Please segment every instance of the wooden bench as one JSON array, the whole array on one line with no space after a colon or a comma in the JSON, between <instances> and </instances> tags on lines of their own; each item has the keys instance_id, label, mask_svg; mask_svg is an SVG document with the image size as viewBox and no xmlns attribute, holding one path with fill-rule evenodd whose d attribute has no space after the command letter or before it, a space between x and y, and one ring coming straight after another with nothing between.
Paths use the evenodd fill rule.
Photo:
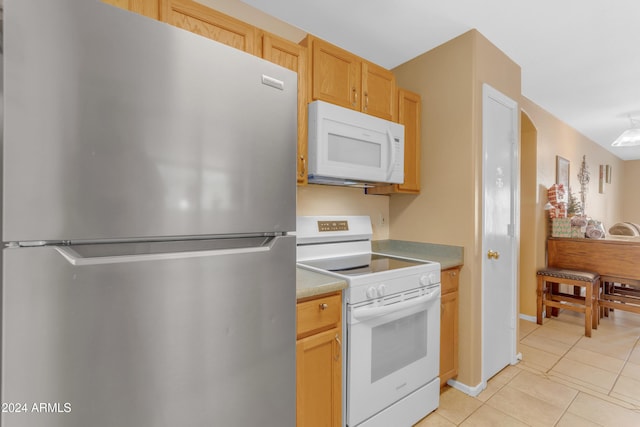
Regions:
<instances>
[{"instance_id":1,"label":"wooden bench","mask_svg":"<svg viewBox=\"0 0 640 427\"><path fill-rule=\"evenodd\" d=\"M537 324L542 324L543 311L547 312L545 317L549 318L553 315L557 316L558 309L565 309L585 314L585 335L590 338L592 329L596 329L600 318L599 312L598 297L600 286L600 276L596 273L588 271L582 271L554 268L546 268L537 271ZM585 297L581 296L581 292L566 293L560 292L559 283L571 286L585 289Z\"/></svg>"},{"instance_id":2,"label":"wooden bench","mask_svg":"<svg viewBox=\"0 0 640 427\"><path fill-rule=\"evenodd\" d=\"M608 236L604 239L572 238L556 238L552 237L547 240L548 266L579 271L593 271L599 274L603 289L599 302L602 306L602 310L606 316L611 308L640 314L640 237L622 236Z\"/></svg>"},{"instance_id":3,"label":"wooden bench","mask_svg":"<svg viewBox=\"0 0 640 427\"><path fill-rule=\"evenodd\" d=\"M607 275L608 276L601 276L601 283L602 291L600 295L599 305L603 314L608 317L609 309L617 309L640 314L640 280L637 280Z\"/></svg>"}]
</instances>

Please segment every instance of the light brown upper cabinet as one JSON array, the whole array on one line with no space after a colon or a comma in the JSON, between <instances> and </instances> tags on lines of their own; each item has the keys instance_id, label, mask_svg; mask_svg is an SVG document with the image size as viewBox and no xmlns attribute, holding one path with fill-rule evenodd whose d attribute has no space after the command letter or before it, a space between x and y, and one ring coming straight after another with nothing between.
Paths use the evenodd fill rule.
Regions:
<instances>
[{"instance_id":1,"label":"light brown upper cabinet","mask_svg":"<svg viewBox=\"0 0 640 427\"><path fill-rule=\"evenodd\" d=\"M307 184L307 120L308 115L307 106L307 49L300 45L266 32L264 32L262 38L262 57L267 60L289 69L298 73L298 123L297 146L297 180L298 184Z\"/></svg>"},{"instance_id":2,"label":"light brown upper cabinet","mask_svg":"<svg viewBox=\"0 0 640 427\"><path fill-rule=\"evenodd\" d=\"M405 125L405 141L404 182L401 184L390 184L367 189L367 194L386 194L401 193L418 194L420 190L421 130L421 100L420 95L403 89L398 89L398 123Z\"/></svg>"},{"instance_id":3,"label":"light brown upper cabinet","mask_svg":"<svg viewBox=\"0 0 640 427\"><path fill-rule=\"evenodd\" d=\"M301 43L308 48L310 57L309 76L310 96L308 101L321 100L383 118L395 122L397 106L395 76L390 71L369 62L347 51L309 34Z\"/></svg>"},{"instance_id":4,"label":"light brown upper cabinet","mask_svg":"<svg viewBox=\"0 0 640 427\"><path fill-rule=\"evenodd\" d=\"M162 5L161 12L161 20L178 27L255 55L259 54L258 47L258 31L256 27L216 11L192 0L160 0Z\"/></svg>"},{"instance_id":5,"label":"light brown upper cabinet","mask_svg":"<svg viewBox=\"0 0 640 427\"><path fill-rule=\"evenodd\" d=\"M398 122L405 126L405 146L404 183L397 185L396 192L409 193L420 193L420 168L421 152L420 148L421 118L421 99L418 94L402 89L398 89Z\"/></svg>"},{"instance_id":6,"label":"light brown upper cabinet","mask_svg":"<svg viewBox=\"0 0 640 427\"><path fill-rule=\"evenodd\" d=\"M101 0L104 2L123 9L138 13L153 19L159 19L160 15L160 0Z\"/></svg>"},{"instance_id":7,"label":"light brown upper cabinet","mask_svg":"<svg viewBox=\"0 0 640 427\"><path fill-rule=\"evenodd\" d=\"M390 71L371 63L364 61L362 64L362 105L361 110L368 114L392 121L396 121L396 86L395 77Z\"/></svg>"}]
</instances>

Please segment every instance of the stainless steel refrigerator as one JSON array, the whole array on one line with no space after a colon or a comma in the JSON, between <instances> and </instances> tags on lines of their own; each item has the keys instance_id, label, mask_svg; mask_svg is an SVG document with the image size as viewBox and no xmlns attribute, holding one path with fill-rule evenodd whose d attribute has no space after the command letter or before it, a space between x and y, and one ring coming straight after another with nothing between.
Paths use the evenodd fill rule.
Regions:
<instances>
[{"instance_id":1,"label":"stainless steel refrigerator","mask_svg":"<svg viewBox=\"0 0 640 427\"><path fill-rule=\"evenodd\" d=\"M2 45L3 79L1 389L2 427L295 426L295 234L295 173L297 77L293 72L192 33L92 0L4 0Z\"/></svg>"}]
</instances>

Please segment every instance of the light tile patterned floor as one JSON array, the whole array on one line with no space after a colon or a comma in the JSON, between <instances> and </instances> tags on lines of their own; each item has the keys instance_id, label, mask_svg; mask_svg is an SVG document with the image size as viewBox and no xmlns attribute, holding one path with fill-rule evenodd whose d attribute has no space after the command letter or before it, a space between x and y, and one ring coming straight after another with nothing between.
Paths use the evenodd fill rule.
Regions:
<instances>
[{"instance_id":1,"label":"light tile patterned floor","mask_svg":"<svg viewBox=\"0 0 640 427\"><path fill-rule=\"evenodd\" d=\"M561 311L558 318L545 319L543 326L520 319L520 351L524 358L517 365L507 367L489 381L486 389L475 398L448 386L443 389L438 409L413 427L448 426L534 426L587 427L591 426L640 427L640 316L618 310L603 318L590 339L584 336L584 319L581 314Z\"/></svg>"}]
</instances>

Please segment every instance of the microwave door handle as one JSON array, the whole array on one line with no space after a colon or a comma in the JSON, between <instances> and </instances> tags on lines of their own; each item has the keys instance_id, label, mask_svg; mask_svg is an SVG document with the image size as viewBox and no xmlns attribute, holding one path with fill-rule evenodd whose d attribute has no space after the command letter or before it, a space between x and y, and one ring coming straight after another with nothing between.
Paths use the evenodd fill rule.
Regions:
<instances>
[{"instance_id":1,"label":"microwave door handle","mask_svg":"<svg viewBox=\"0 0 640 427\"><path fill-rule=\"evenodd\" d=\"M394 138L392 133L391 133L390 129L387 129L387 139L388 137L390 152L391 150L390 160L387 173L387 181L390 180L394 170L394 166L396 161L396 151L393 142L394 142Z\"/></svg>"}]
</instances>

